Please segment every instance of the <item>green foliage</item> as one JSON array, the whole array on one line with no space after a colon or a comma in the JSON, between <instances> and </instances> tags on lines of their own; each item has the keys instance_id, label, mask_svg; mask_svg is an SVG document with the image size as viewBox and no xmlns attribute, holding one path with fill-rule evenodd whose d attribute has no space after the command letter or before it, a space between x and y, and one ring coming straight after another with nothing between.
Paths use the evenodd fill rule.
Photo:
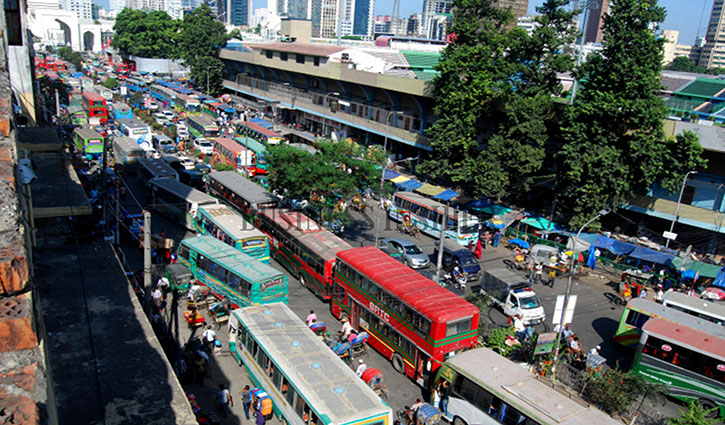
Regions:
<instances>
[{"instance_id":1,"label":"green foliage","mask_svg":"<svg viewBox=\"0 0 725 425\"><path fill-rule=\"evenodd\" d=\"M656 1L618 0L611 3L610 14L605 18L603 48L602 54L592 54L577 75L580 79L585 76L587 80L571 108L567 111L562 128L564 143L559 152L560 170L557 174L558 193L567 209L570 228L577 228L604 207L613 207L633 194L635 187L648 187L665 174L669 177L682 175L688 170L679 167L702 162L697 158L689 156L672 162L670 149L676 146L666 141L662 121L667 114L663 101L659 96L662 50L663 41L656 36L653 27L664 20L665 11ZM680 151L686 155L697 153L689 147Z\"/></svg>"},{"instance_id":2,"label":"green foliage","mask_svg":"<svg viewBox=\"0 0 725 425\"><path fill-rule=\"evenodd\" d=\"M681 56L676 58L670 63L663 68L668 70L689 72L705 74L719 75L725 72L725 68L707 68L703 66L698 66L691 60L687 57Z\"/></svg>"},{"instance_id":3,"label":"green foliage","mask_svg":"<svg viewBox=\"0 0 725 425\"><path fill-rule=\"evenodd\" d=\"M611 414L618 414L623 411L634 401L641 398L640 407L645 397L663 396L668 391L665 386L653 383L645 379L640 375L630 371L626 372L613 368L608 370L601 376L590 376L590 382L588 386L588 393L592 401L601 407L602 409Z\"/></svg>"},{"instance_id":4,"label":"green foliage","mask_svg":"<svg viewBox=\"0 0 725 425\"><path fill-rule=\"evenodd\" d=\"M118 80L115 78L107 78L103 83L104 87L105 87L112 90L118 87Z\"/></svg>"},{"instance_id":5,"label":"green foliage","mask_svg":"<svg viewBox=\"0 0 725 425\"><path fill-rule=\"evenodd\" d=\"M146 12L141 10L135 10L126 8L117 15L114 27L114 35L111 43L123 56L133 55L151 58L178 58L178 51L180 21L172 19L165 11Z\"/></svg>"},{"instance_id":6,"label":"green foliage","mask_svg":"<svg viewBox=\"0 0 725 425\"><path fill-rule=\"evenodd\" d=\"M515 329L511 326L506 327L501 327L493 329L484 340L484 345L503 356L507 356L516 350L518 347L506 344L507 339L514 337L515 339Z\"/></svg>"},{"instance_id":7,"label":"green foliage","mask_svg":"<svg viewBox=\"0 0 725 425\"><path fill-rule=\"evenodd\" d=\"M241 40L243 39L243 37L239 29L237 28L233 28L228 34L229 38L227 39L231 39L233 38Z\"/></svg>"},{"instance_id":8,"label":"green foliage","mask_svg":"<svg viewBox=\"0 0 725 425\"><path fill-rule=\"evenodd\" d=\"M74 65L76 70L82 70L82 56L80 52L74 52L70 47L64 46L58 48L56 52L60 57L61 59Z\"/></svg>"},{"instance_id":9,"label":"green foliage","mask_svg":"<svg viewBox=\"0 0 725 425\"><path fill-rule=\"evenodd\" d=\"M669 425L716 425L720 422L715 419L708 418L708 416L713 410L705 410L700 404L695 401L690 401L687 411L680 410L681 416L676 418L672 418L668 420Z\"/></svg>"},{"instance_id":10,"label":"green foliage","mask_svg":"<svg viewBox=\"0 0 725 425\"><path fill-rule=\"evenodd\" d=\"M258 24L254 29L254 33L258 35L261 34L261 24Z\"/></svg>"},{"instance_id":11,"label":"green foliage","mask_svg":"<svg viewBox=\"0 0 725 425\"><path fill-rule=\"evenodd\" d=\"M143 103L144 98L143 93L137 91L132 94L128 100L129 105L139 105ZM134 116L136 116L136 114L134 111Z\"/></svg>"},{"instance_id":12,"label":"green foliage","mask_svg":"<svg viewBox=\"0 0 725 425\"><path fill-rule=\"evenodd\" d=\"M234 170L234 167L226 164L224 163L219 162L215 164L214 165L214 169L217 171L225 171Z\"/></svg>"},{"instance_id":13,"label":"green foliage","mask_svg":"<svg viewBox=\"0 0 725 425\"><path fill-rule=\"evenodd\" d=\"M224 24L216 20L211 8L204 4L185 16L181 26L181 34L179 48L180 56L189 68L192 80L203 85L208 79L209 93L216 96L221 90L221 85L223 69L223 63L218 59L219 49L225 46L231 35L227 34Z\"/></svg>"}]
</instances>

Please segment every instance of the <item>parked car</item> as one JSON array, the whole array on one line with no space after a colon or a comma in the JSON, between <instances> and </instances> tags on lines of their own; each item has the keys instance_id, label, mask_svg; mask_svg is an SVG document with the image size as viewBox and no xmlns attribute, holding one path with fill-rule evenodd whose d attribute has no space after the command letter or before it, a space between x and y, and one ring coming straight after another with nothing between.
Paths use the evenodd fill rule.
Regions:
<instances>
[{"instance_id":1,"label":"parked car","mask_svg":"<svg viewBox=\"0 0 725 425\"><path fill-rule=\"evenodd\" d=\"M194 148L198 150L201 153L207 155L211 155L213 152L213 144L207 140L202 138L199 138L194 140L193 144Z\"/></svg>"},{"instance_id":2,"label":"parked car","mask_svg":"<svg viewBox=\"0 0 725 425\"><path fill-rule=\"evenodd\" d=\"M174 168L178 170L184 169L187 170L195 170L195 163L189 158L185 156L181 155L176 156L168 155L161 158L166 162Z\"/></svg>"},{"instance_id":3,"label":"parked car","mask_svg":"<svg viewBox=\"0 0 725 425\"><path fill-rule=\"evenodd\" d=\"M381 247L389 247L401 253L403 263L414 269L427 268L430 264L430 260L427 254L422 251L418 245L413 242L406 239L398 238L385 238L380 240L379 245Z\"/></svg>"},{"instance_id":4,"label":"parked car","mask_svg":"<svg viewBox=\"0 0 725 425\"><path fill-rule=\"evenodd\" d=\"M158 134L152 134L152 141L154 148L166 154L170 154L178 152L178 150L174 143L172 139L167 136Z\"/></svg>"},{"instance_id":5,"label":"parked car","mask_svg":"<svg viewBox=\"0 0 725 425\"><path fill-rule=\"evenodd\" d=\"M199 162L195 164L194 169L199 172L205 175L210 173L213 170L211 166L207 164Z\"/></svg>"},{"instance_id":6,"label":"parked car","mask_svg":"<svg viewBox=\"0 0 725 425\"><path fill-rule=\"evenodd\" d=\"M178 169L179 181L187 185L203 191L205 186L204 176L200 171L183 169L179 170ZM174 167L174 164L180 164L180 162L176 162L172 163L172 167Z\"/></svg>"},{"instance_id":7,"label":"parked car","mask_svg":"<svg viewBox=\"0 0 725 425\"><path fill-rule=\"evenodd\" d=\"M161 113L157 112L156 114L155 112L152 116L155 122L160 125L165 125L168 121L165 115Z\"/></svg>"}]
</instances>

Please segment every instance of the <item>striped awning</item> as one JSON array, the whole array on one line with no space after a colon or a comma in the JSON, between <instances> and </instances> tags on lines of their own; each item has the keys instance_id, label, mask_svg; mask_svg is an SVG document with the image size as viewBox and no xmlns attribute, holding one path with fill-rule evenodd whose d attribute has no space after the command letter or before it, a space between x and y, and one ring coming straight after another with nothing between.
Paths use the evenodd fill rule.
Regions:
<instances>
[{"instance_id":1,"label":"striped awning","mask_svg":"<svg viewBox=\"0 0 725 425\"><path fill-rule=\"evenodd\" d=\"M398 175L400 176L390 179L391 182L398 184L399 184L407 181L411 179L402 175Z\"/></svg>"},{"instance_id":2,"label":"striped awning","mask_svg":"<svg viewBox=\"0 0 725 425\"><path fill-rule=\"evenodd\" d=\"M437 186L426 183L420 187L414 190L417 192L431 197L439 194L445 191L447 189Z\"/></svg>"}]
</instances>

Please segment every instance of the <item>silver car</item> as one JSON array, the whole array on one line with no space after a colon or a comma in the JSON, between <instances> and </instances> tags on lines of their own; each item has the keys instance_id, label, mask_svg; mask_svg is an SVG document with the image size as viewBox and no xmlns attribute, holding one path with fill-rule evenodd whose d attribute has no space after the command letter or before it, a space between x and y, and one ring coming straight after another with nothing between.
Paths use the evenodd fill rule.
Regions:
<instances>
[{"instance_id":1,"label":"silver car","mask_svg":"<svg viewBox=\"0 0 725 425\"><path fill-rule=\"evenodd\" d=\"M427 254L422 251L418 245L411 241L399 238L384 238L379 241L380 247L388 247L398 251L401 255L401 262L414 269L420 269L428 267L430 264L430 260Z\"/></svg>"}]
</instances>

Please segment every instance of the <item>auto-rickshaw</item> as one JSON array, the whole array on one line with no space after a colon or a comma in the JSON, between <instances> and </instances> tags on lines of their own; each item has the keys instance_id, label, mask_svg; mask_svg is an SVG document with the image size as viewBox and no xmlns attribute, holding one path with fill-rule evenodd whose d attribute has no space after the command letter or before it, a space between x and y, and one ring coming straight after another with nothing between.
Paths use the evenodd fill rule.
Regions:
<instances>
[{"instance_id":1,"label":"auto-rickshaw","mask_svg":"<svg viewBox=\"0 0 725 425\"><path fill-rule=\"evenodd\" d=\"M386 384L384 383L384 379L383 375L381 371L375 368L368 367L362 374L361 379L377 394L382 398L387 399L388 395L388 390Z\"/></svg>"},{"instance_id":2,"label":"auto-rickshaw","mask_svg":"<svg viewBox=\"0 0 725 425\"><path fill-rule=\"evenodd\" d=\"M164 276L168 279L171 289L181 291L183 292L188 290L190 283L193 278L193 275L190 269L181 263L165 264L164 271Z\"/></svg>"}]
</instances>

